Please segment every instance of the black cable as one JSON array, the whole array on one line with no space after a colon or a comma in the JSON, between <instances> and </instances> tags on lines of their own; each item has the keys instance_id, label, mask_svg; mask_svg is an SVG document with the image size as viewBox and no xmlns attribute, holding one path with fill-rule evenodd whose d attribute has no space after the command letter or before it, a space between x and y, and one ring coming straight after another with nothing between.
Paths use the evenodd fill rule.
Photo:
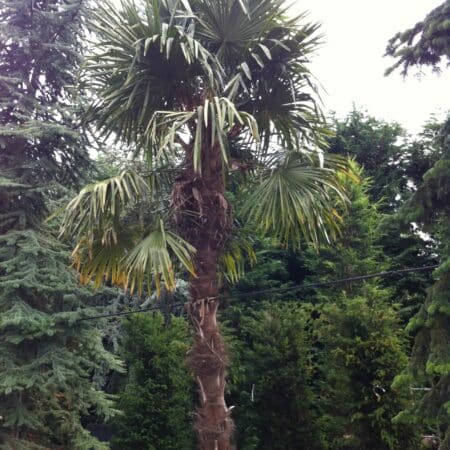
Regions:
<instances>
[{"instance_id":1,"label":"black cable","mask_svg":"<svg viewBox=\"0 0 450 450\"><path fill-rule=\"evenodd\" d=\"M241 298L270 293L296 291L318 287L323 287L337 285L349 282L360 281L373 278L393 276L415 272L427 271L435 269L440 265L431 265L422 267L402 269L382 272L359 276L351 277L319 283L310 283L292 287L281 287L242 293L237 293L232 296L228 295L220 295L215 298L219 300ZM138 310L128 311L88 317L78 319L78 321L82 321L123 316L144 312L166 309L158 306L146 308ZM186 303L179 303L171 305L171 309L179 307L184 307Z\"/></svg>"},{"instance_id":2,"label":"black cable","mask_svg":"<svg viewBox=\"0 0 450 450\"><path fill-rule=\"evenodd\" d=\"M82 321L98 319L105 318L109 318L119 316L125 316L130 314L134 314L143 312L154 311L163 309L163 308L155 306L153 307L145 308L137 310L128 311L113 313L102 315L94 316L90 316L78 319L77 321ZM179 304L174 304L172 305L172 309L176 307L185 306L185 303L177 303Z\"/></svg>"},{"instance_id":3,"label":"black cable","mask_svg":"<svg viewBox=\"0 0 450 450\"><path fill-rule=\"evenodd\" d=\"M302 290L310 288L331 286L356 281L361 281L373 278L391 276L408 273L432 270L438 267L440 265L434 265L430 266L426 266L417 268L400 269L398 270L381 272L377 273L334 280L326 282L305 284L296 287L276 288L249 292L247 293L238 293L232 296L234 297L244 297L262 294L279 292L282 291L287 291ZM218 296L218 298L227 298L230 296Z\"/></svg>"}]
</instances>

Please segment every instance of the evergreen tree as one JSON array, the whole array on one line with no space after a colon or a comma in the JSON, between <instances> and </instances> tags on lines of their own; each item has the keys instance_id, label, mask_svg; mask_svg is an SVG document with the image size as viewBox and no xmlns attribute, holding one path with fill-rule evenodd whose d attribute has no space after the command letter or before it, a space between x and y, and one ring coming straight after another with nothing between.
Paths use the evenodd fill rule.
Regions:
<instances>
[{"instance_id":1,"label":"evergreen tree","mask_svg":"<svg viewBox=\"0 0 450 450\"><path fill-rule=\"evenodd\" d=\"M390 303L390 292L380 287L377 279L354 283L350 281L340 286L318 288L316 292L317 303L311 312L315 341L317 374L316 393L321 414L321 427L328 436L329 449L387 450L417 448L417 436L411 427L391 424L392 419L407 403L406 393L393 391L390 386L394 378L406 365L406 337L398 321L396 312ZM333 245L327 246L317 255L311 254L309 266L314 275L311 279L319 281L351 277L382 270L387 267L382 254L376 245L379 213L367 196L368 184L364 180L359 184L347 176L347 191L351 202L348 210L340 210L343 220L342 235ZM362 178L361 169L354 165L354 171Z\"/></svg>"},{"instance_id":2,"label":"evergreen tree","mask_svg":"<svg viewBox=\"0 0 450 450\"><path fill-rule=\"evenodd\" d=\"M315 275L310 277L310 281L326 281L368 274L374 272L379 272L387 268L381 248L377 244L378 237L377 228L380 218L377 204L370 199L368 194L371 184L365 177L365 173L357 163L351 161L352 175L341 175L350 201L348 206L338 206L337 211L342 220L340 237L330 245L323 245L318 253L313 249L308 252L307 268ZM353 283L349 282L343 286L342 291L356 295L365 290L366 283ZM328 288L321 288L317 291L322 295L328 294L332 297L336 290L335 286Z\"/></svg>"},{"instance_id":3,"label":"evergreen tree","mask_svg":"<svg viewBox=\"0 0 450 450\"><path fill-rule=\"evenodd\" d=\"M399 124L386 122L369 115L365 112L354 109L343 120L334 119L335 134L330 140L330 152L345 155L355 159L357 163L364 168L366 176L371 178L372 182L368 189L368 193L372 202L382 202L380 206L383 211L393 211L399 204L399 194L403 193L407 185L407 181L404 176L404 167L401 163L405 152L404 147L400 144L400 140L405 137L405 131Z\"/></svg>"},{"instance_id":4,"label":"evergreen tree","mask_svg":"<svg viewBox=\"0 0 450 450\"><path fill-rule=\"evenodd\" d=\"M0 33L4 37L0 47L0 230L0 412L3 419L0 428L0 447L7 449L35 449L46 448L88 449L105 447L82 428L83 417L93 413L108 416L112 411L112 402L91 381L95 370L118 367L118 363L103 347L101 334L95 323L77 320L93 312L102 299L86 288L81 288L69 267L69 255L44 223L48 199L57 196L60 186L76 182L87 163L87 155L83 139L79 132L69 86L73 84L81 50L79 36L82 23L83 0L15 0L0 2Z\"/></svg>"},{"instance_id":5,"label":"evergreen tree","mask_svg":"<svg viewBox=\"0 0 450 450\"><path fill-rule=\"evenodd\" d=\"M162 313L152 315L140 315L129 318L125 323L125 338L122 346L124 357L128 370L128 374L117 404L123 413L115 421L118 431L112 442L112 448L119 450L176 450L180 449L189 450L194 448L194 439L190 415L193 405L193 380L182 358L189 348L190 337L186 321L182 318L171 317L170 322L166 322Z\"/></svg>"},{"instance_id":6,"label":"evergreen tree","mask_svg":"<svg viewBox=\"0 0 450 450\"><path fill-rule=\"evenodd\" d=\"M406 392L395 392L390 386L394 378L405 366L407 362L405 337L396 317L395 311L388 303L388 296L377 288L366 287L365 292L357 296L336 295L336 302L324 305L320 310L320 317L315 324L315 332L317 336L319 371L317 393L322 414L320 421L321 427L328 436L329 449L374 450L417 449L418 437L412 426L393 424L392 420L407 403Z\"/></svg>"},{"instance_id":7,"label":"evergreen tree","mask_svg":"<svg viewBox=\"0 0 450 450\"><path fill-rule=\"evenodd\" d=\"M441 125L432 118L424 127L420 134L413 139L409 138L398 124L385 122L360 111L354 110L343 120L335 120L336 135L330 141L331 151L340 154L347 154L364 168L365 173L371 180L367 193L372 202L378 202L378 211L385 212L384 216L378 215L377 243L389 262L392 270L410 267L423 267L435 264L434 246L432 241L425 241L422 235L410 226L406 226L396 213L419 185L425 172L439 159L441 151L435 138ZM402 305L402 316L404 321L408 321L424 301L426 296L426 290L432 282L430 272L418 272L389 278L381 281L383 286L390 287L394 301Z\"/></svg>"},{"instance_id":8,"label":"evergreen tree","mask_svg":"<svg viewBox=\"0 0 450 450\"><path fill-rule=\"evenodd\" d=\"M235 318L239 316L239 327L231 330L229 339L233 349L233 356L230 385L232 404L236 405L236 414L238 426L236 438L239 450L286 450L294 449L323 450L328 448L318 423L317 398L312 388L315 371L311 358L311 346L310 337L307 332L308 312L297 303L287 301L283 303L271 304L266 303L256 311L242 306L231 308L227 313Z\"/></svg>"},{"instance_id":9,"label":"evergreen tree","mask_svg":"<svg viewBox=\"0 0 450 450\"><path fill-rule=\"evenodd\" d=\"M395 381L397 385L406 385L418 390L418 394L421 398L411 410L399 416L400 421L405 418L409 421L414 420L424 423L428 428L428 432L434 434L440 449L444 450L450 447L450 325L450 159L450 117L443 125L437 141L442 151L442 157L425 175L422 183L404 210L405 219L409 222L416 221L439 242L437 250L440 260L440 265L433 274L435 281L429 290L426 300L415 317L409 322L408 330L416 336L410 368ZM425 395L419 395L425 391Z\"/></svg>"},{"instance_id":10,"label":"evergreen tree","mask_svg":"<svg viewBox=\"0 0 450 450\"><path fill-rule=\"evenodd\" d=\"M431 66L435 71L439 72L441 67L441 63L445 62L450 63L450 0L445 0L442 4L432 10L425 18L410 29L398 33L389 40L386 51L386 55L396 58L397 60L394 65L387 69L386 74L388 75L400 67L402 75L406 75L411 67L418 66Z\"/></svg>"}]
</instances>

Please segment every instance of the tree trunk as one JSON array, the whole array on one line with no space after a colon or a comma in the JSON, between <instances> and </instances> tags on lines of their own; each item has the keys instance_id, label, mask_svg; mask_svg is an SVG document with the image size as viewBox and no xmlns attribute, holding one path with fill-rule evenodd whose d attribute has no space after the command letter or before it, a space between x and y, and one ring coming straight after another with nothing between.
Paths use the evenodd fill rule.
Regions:
<instances>
[{"instance_id":1,"label":"tree trunk","mask_svg":"<svg viewBox=\"0 0 450 450\"><path fill-rule=\"evenodd\" d=\"M192 277L190 284L191 302L188 307L188 311L195 327L195 343L188 356L188 362L195 375L199 388L199 407L197 408L195 426L199 436L200 450L229 450L233 448L231 441L234 426L224 397L226 371L228 362L225 346L219 330L217 320L219 284L218 275L219 259L230 232L231 218L230 207L225 195L220 148L216 145L204 149L202 160L202 174L195 173L193 169L191 155L187 155L186 169L176 181L172 195L172 205L174 209L174 220L182 236L196 248L195 263L196 277Z\"/></svg>"}]
</instances>

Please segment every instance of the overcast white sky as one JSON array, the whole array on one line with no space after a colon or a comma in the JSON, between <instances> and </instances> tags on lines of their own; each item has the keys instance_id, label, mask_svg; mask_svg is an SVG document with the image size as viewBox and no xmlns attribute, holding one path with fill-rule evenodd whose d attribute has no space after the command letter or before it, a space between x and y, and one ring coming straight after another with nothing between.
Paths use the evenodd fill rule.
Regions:
<instances>
[{"instance_id":1,"label":"overcast white sky","mask_svg":"<svg viewBox=\"0 0 450 450\"><path fill-rule=\"evenodd\" d=\"M414 71L405 79L396 73L384 78L383 72L394 61L383 56L388 39L396 33L410 27L423 18L429 11L443 2L442 0L296 0L293 7L296 12L308 10L310 20L322 23L322 32L325 36L325 42L315 58L311 69L326 91L323 97L325 109L336 111L340 117L352 109L352 104L366 108L370 114L383 119L396 121L412 132L417 132L432 112L443 112L450 109L450 67L439 76L429 72L419 80L414 75Z\"/></svg>"}]
</instances>

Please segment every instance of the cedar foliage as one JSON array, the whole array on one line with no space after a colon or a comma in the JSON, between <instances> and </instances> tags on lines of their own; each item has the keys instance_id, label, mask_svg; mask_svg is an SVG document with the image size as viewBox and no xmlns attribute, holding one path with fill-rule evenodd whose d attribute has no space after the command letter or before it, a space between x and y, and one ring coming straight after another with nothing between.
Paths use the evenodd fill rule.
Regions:
<instances>
[{"instance_id":1,"label":"cedar foliage","mask_svg":"<svg viewBox=\"0 0 450 450\"><path fill-rule=\"evenodd\" d=\"M411 67L418 66L431 66L435 72L439 72L443 62L450 63L450 0L445 0L442 4L432 10L423 20L418 22L411 28L398 33L389 40L386 50L386 55L396 58L397 60L391 67L386 70L386 75L388 75L400 67L402 75L406 76Z\"/></svg>"},{"instance_id":2,"label":"cedar foliage","mask_svg":"<svg viewBox=\"0 0 450 450\"><path fill-rule=\"evenodd\" d=\"M312 353L311 338L307 332L308 314L297 302L283 302L265 303L257 309L236 306L226 313L238 322L238 326L229 329L229 339L233 349L233 358L231 367L230 394L231 404L236 406L235 413L238 428L236 435L237 447L242 450L279 450L298 449L321 450L327 448L325 439L318 422L318 399L313 389L313 384L316 367L311 358Z\"/></svg>"},{"instance_id":3,"label":"cedar foliage","mask_svg":"<svg viewBox=\"0 0 450 450\"><path fill-rule=\"evenodd\" d=\"M317 376L318 395L321 400L321 423L331 449L387 450L417 448L417 436L412 427L393 425L392 419L408 402L407 393L393 391L390 386L396 374L404 368L407 362L406 336L399 323L396 309L390 302L390 291L380 286L380 280L372 279L361 282L316 289L316 305L312 312L315 343L319 365ZM339 211L343 215L342 235L334 244L324 247L318 255L310 254L308 266L313 274L311 280L322 281L350 277L382 271L388 268L378 243L377 227L380 216L377 205L371 202L367 194L371 185L364 179L364 172L354 163L353 170L361 179L360 184L347 177L345 181L350 202L348 209Z\"/></svg>"},{"instance_id":4,"label":"cedar foliage","mask_svg":"<svg viewBox=\"0 0 450 450\"><path fill-rule=\"evenodd\" d=\"M0 32L5 38L0 46L0 216L0 399L2 420L0 435L1 448L39 449L48 448L100 449L105 447L83 428L83 417L93 413L108 416L114 411L111 399L91 382L94 371L120 367L117 360L103 348L101 332L95 323L77 320L94 312L104 299L87 288L81 288L69 267L69 254L44 222L49 201L57 198L62 186L74 185L80 178L88 160L84 139L78 130L73 98L67 86L73 85L81 51L80 34L84 2L80 0L16 0L0 3Z\"/></svg>"}]
</instances>

